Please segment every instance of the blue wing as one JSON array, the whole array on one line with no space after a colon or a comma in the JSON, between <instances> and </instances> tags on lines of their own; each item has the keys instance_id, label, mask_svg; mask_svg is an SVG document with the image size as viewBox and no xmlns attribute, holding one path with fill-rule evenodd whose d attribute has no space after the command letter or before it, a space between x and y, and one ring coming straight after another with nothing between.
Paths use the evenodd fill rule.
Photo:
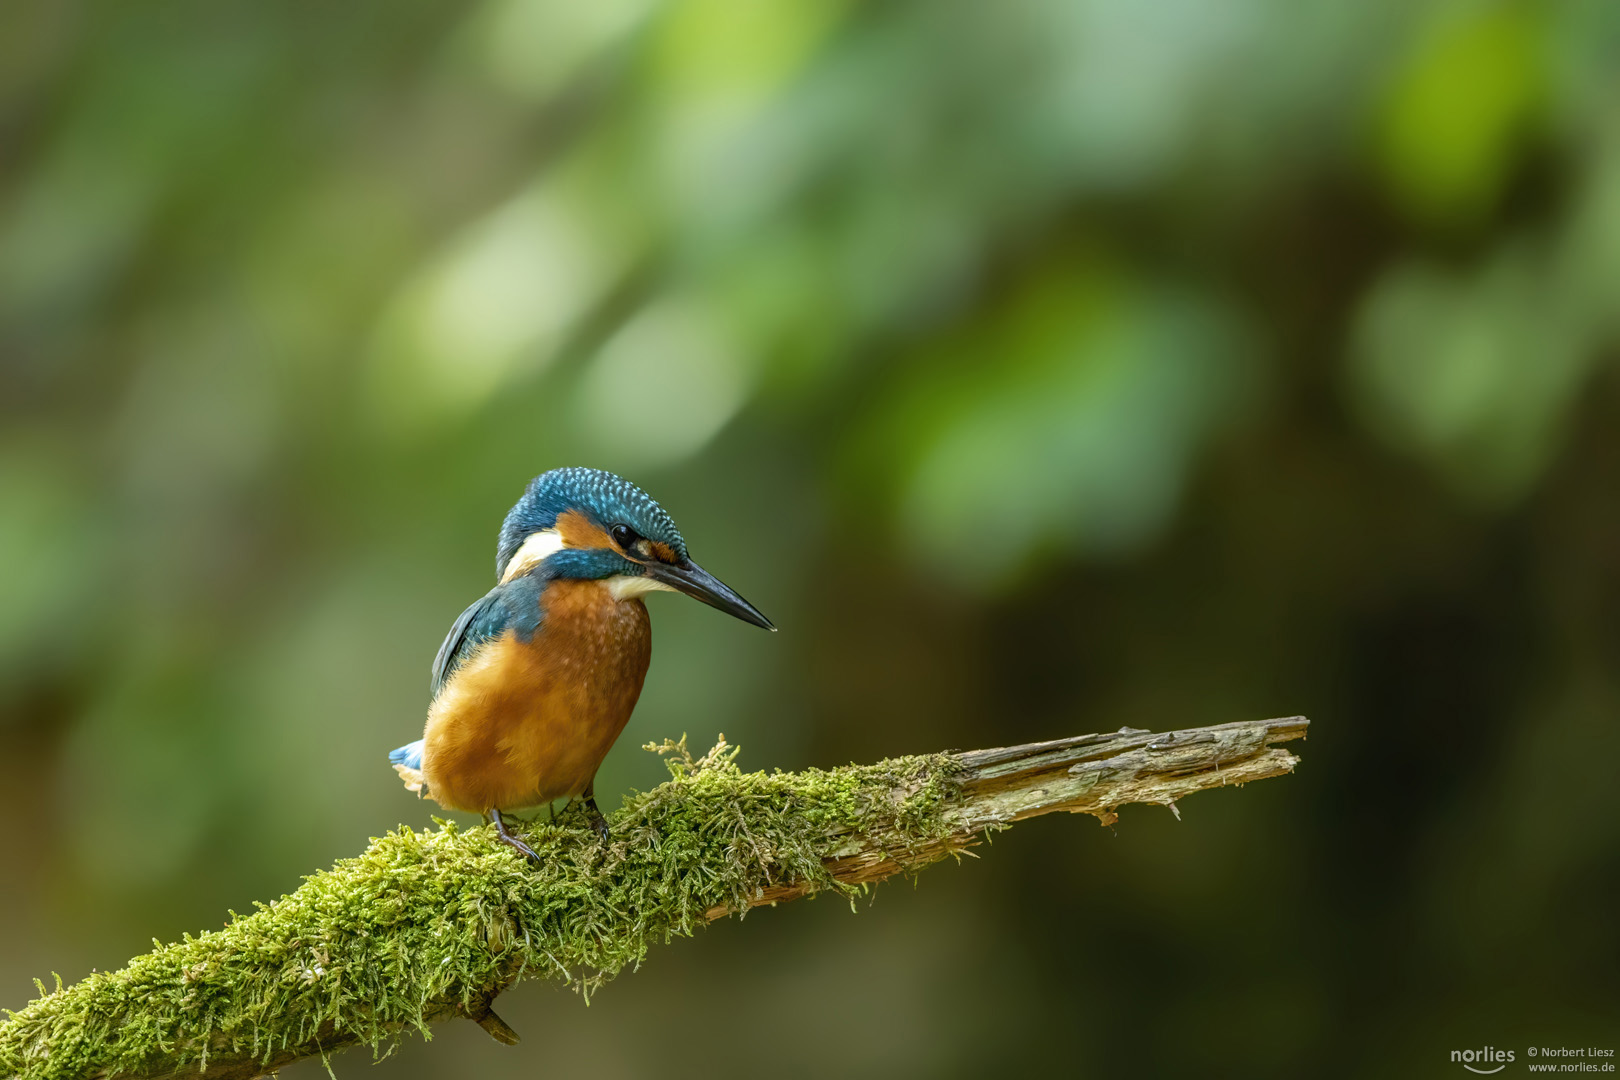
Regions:
<instances>
[{"instance_id":1,"label":"blue wing","mask_svg":"<svg viewBox=\"0 0 1620 1080\"><path fill-rule=\"evenodd\" d=\"M541 620L540 595L545 583L531 574L498 586L464 611L457 619L438 650L433 666L431 684L432 695L436 698L457 667L477 650L478 646L512 629L525 639L531 638Z\"/></svg>"},{"instance_id":2,"label":"blue wing","mask_svg":"<svg viewBox=\"0 0 1620 1080\"><path fill-rule=\"evenodd\" d=\"M540 595L546 582L537 575L529 575L499 586L468 608L459 616L441 645L433 664L431 684L432 695L436 698L462 662L474 654L480 645L512 629L525 640L531 639L541 623ZM389 761L410 791L426 794L422 771L424 740L419 740L391 751Z\"/></svg>"}]
</instances>

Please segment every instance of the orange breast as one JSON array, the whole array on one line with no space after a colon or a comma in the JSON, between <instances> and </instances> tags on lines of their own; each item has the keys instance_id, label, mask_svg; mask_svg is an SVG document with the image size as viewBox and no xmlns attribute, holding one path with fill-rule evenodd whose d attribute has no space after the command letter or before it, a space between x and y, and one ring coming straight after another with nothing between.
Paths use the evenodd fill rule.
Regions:
<instances>
[{"instance_id":1,"label":"orange breast","mask_svg":"<svg viewBox=\"0 0 1620 1080\"><path fill-rule=\"evenodd\" d=\"M638 699L650 659L650 623L641 600L616 601L598 581L556 581L543 594L544 621L530 642L519 641L512 631L488 642L460 665L430 707L425 736L423 771L429 795L446 808L476 812L527 807L582 793L624 727Z\"/></svg>"}]
</instances>

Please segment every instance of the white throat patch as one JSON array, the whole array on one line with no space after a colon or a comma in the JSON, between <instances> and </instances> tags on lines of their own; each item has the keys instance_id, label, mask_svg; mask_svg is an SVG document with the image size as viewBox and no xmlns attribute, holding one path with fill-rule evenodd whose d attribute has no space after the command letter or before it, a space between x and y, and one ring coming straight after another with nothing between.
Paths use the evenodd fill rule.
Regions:
<instances>
[{"instance_id":1,"label":"white throat patch","mask_svg":"<svg viewBox=\"0 0 1620 1080\"><path fill-rule=\"evenodd\" d=\"M672 586L644 575L616 575L603 580L603 584L614 598L621 601L636 598L655 591L675 591Z\"/></svg>"},{"instance_id":2,"label":"white throat patch","mask_svg":"<svg viewBox=\"0 0 1620 1080\"><path fill-rule=\"evenodd\" d=\"M509 562L501 580L503 584L527 572L544 559L565 547L563 539L556 529L538 531L528 536Z\"/></svg>"}]
</instances>

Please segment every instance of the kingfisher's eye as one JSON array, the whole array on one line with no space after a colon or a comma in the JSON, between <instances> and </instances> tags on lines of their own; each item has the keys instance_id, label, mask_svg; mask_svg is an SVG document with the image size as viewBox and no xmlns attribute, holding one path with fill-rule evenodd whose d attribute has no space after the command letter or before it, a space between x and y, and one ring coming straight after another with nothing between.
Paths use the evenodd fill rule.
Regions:
<instances>
[{"instance_id":1,"label":"kingfisher's eye","mask_svg":"<svg viewBox=\"0 0 1620 1080\"><path fill-rule=\"evenodd\" d=\"M635 530L625 524L619 524L612 527L611 532L612 539L622 549L630 551L641 538Z\"/></svg>"}]
</instances>

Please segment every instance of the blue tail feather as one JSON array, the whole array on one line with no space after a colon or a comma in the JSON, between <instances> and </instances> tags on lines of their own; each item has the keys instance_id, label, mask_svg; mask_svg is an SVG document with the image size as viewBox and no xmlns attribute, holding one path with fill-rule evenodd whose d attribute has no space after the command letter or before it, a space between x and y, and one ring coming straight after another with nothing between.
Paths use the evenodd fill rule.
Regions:
<instances>
[{"instance_id":1,"label":"blue tail feather","mask_svg":"<svg viewBox=\"0 0 1620 1080\"><path fill-rule=\"evenodd\" d=\"M389 752L389 759L392 765L402 765L414 770L420 770L422 763L422 759L424 740L418 740Z\"/></svg>"},{"instance_id":2,"label":"blue tail feather","mask_svg":"<svg viewBox=\"0 0 1620 1080\"><path fill-rule=\"evenodd\" d=\"M424 740L418 740L389 752L389 759L395 771L399 774L407 789L421 795L427 791L421 774Z\"/></svg>"}]
</instances>

